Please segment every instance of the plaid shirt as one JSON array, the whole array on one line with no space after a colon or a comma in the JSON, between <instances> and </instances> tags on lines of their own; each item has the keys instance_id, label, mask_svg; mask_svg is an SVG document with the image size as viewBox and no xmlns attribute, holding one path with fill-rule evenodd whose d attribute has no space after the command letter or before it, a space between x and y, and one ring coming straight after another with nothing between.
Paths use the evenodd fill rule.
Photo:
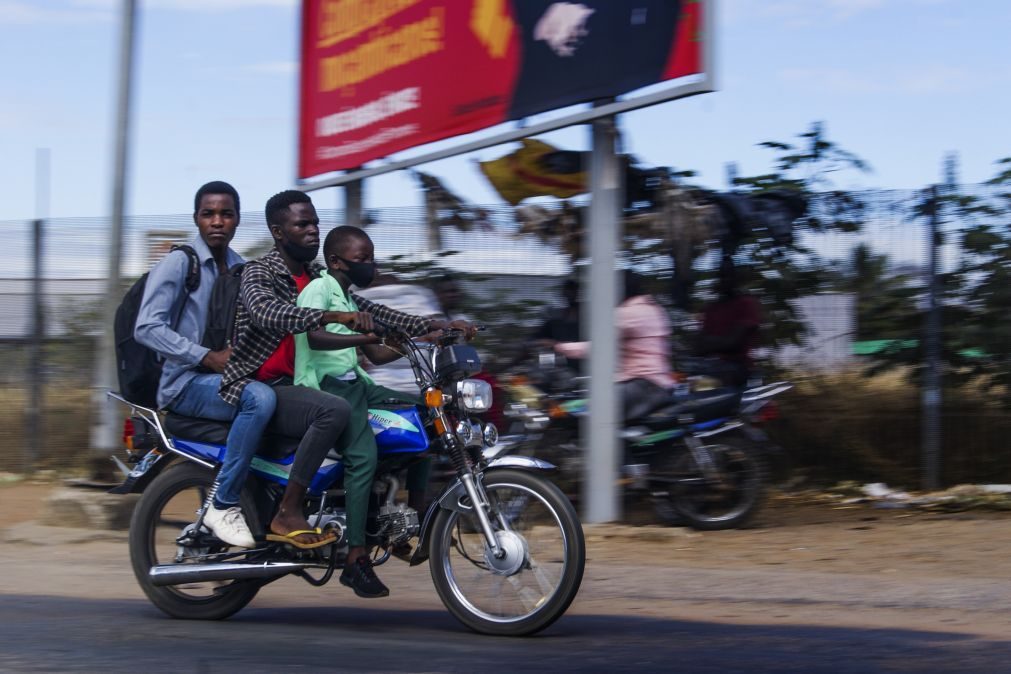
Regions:
<instances>
[{"instance_id":1,"label":"plaid shirt","mask_svg":"<svg viewBox=\"0 0 1011 674\"><path fill-rule=\"evenodd\" d=\"M274 249L260 259L247 263L243 270L237 309L232 353L223 374L219 394L224 401L237 406L243 390L258 369L276 350L287 335L312 331L322 327L324 311L296 306L298 291L290 271L278 251ZM351 293L361 311L369 313L385 323L399 327L416 337L430 332L430 319L405 314ZM314 279L324 267L314 262L306 266L306 272Z\"/></svg>"}]
</instances>

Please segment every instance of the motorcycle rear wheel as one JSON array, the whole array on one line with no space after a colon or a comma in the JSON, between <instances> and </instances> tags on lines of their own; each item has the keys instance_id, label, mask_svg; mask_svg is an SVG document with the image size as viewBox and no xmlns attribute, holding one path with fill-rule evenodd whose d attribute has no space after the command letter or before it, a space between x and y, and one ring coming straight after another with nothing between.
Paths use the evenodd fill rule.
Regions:
<instances>
[{"instance_id":1,"label":"motorcycle rear wheel","mask_svg":"<svg viewBox=\"0 0 1011 674\"><path fill-rule=\"evenodd\" d=\"M260 585L250 581L209 582L157 587L150 582L149 573L152 566L174 563L179 547L175 541L187 526L195 522L196 514L212 485L214 476L211 470L189 461L170 466L149 485L138 503L132 517L129 533L129 548L133 570L141 588L153 604L171 617L183 619L214 620L227 618L247 605L257 595ZM249 493L244 489L241 506L250 526L255 532L255 509ZM225 549L223 545L210 552L220 552Z\"/></svg>"},{"instance_id":2,"label":"motorcycle rear wheel","mask_svg":"<svg viewBox=\"0 0 1011 674\"><path fill-rule=\"evenodd\" d=\"M490 505L492 523L500 542L511 554L494 569L486 555L486 543L474 511L440 509L432 525L430 569L437 592L448 610L465 625L479 633L503 636L530 635L549 626L563 614L577 594L582 579L586 554L582 529L574 508L557 487L544 477L523 470L497 469L484 473L483 483ZM469 499L464 498L464 505L469 506Z\"/></svg>"},{"instance_id":3,"label":"motorcycle rear wheel","mask_svg":"<svg viewBox=\"0 0 1011 674\"><path fill-rule=\"evenodd\" d=\"M687 525L697 530L720 530L741 527L759 510L764 491L764 470L762 462L745 448L728 444L715 444L706 447L715 465L715 470L708 474L700 469L688 449L681 447L660 461L651 475L651 488L656 514L668 524Z\"/></svg>"}]
</instances>

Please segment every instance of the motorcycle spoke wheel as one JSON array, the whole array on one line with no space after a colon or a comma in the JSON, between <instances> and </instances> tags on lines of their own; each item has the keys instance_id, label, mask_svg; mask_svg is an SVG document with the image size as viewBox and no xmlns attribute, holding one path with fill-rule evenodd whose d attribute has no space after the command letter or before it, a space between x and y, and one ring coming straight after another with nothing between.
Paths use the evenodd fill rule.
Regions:
<instances>
[{"instance_id":1,"label":"motorcycle spoke wheel","mask_svg":"<svg viewBox=\"0 0 1011 674\"><path fill-rule=\"evenodd\" d=\"M706 448L713 460L713 469L708 472L701 471L689 453L683 452L671 457L659 466L655 476L654 496L657 513L664 518L675 516L695 529L716 530L741 526L754 514L760 503L763 486L761 466L747 450L725 445L713 445Z\"/></svg>"},{"instance_id":2,"label":"motorcycle spoke wheel","mask_svg":"<svg viewBox=\"0 0 1011 674\"><path fill-rule=\"evenodd\" d=\"M494 634L528 634L544 628L564 612L578 589L585 561L585 547L580 526L571 505L553 485L539 477L518 471L501 471L487 477L484 486L489 500L491 521L498 541L507 553L502 559L495 559L489 550L475 513L443 510L433 528L431 564L433 579L444 603L463 622L477 631Z\"/></svg>"},{"instance_id":3,"label":"motorcycle spoke wheel","mask_svg":"<svg viewBox=\"0 0 1011 674\"><path fill-rule=\"evenodd\" d=\"M154 586L149 579L150 568L161 565L208 563L206 556L230 551L228 546L210 537L206 546L180 545L176 540L193 528L199 511L209 491L214 476L210 471L195 464L186 463L169 467L150 484L134 512L130 529L130 553L135 575L145 593L157 607L174 617L197 619L217 619L227 617L247 604L257 593L259 587L247 581L212 581L163 586ZM250 498L243 494L243 510L248 519L254 510Z\"/></svg>"}]
</instances>

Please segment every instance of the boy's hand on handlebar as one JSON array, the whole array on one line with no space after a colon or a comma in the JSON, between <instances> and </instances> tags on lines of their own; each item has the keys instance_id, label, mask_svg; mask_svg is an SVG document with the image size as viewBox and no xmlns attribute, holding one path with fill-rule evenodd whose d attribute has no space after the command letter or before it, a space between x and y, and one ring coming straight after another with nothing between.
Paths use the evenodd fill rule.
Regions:
<instances>
[{"instance_id":1,"label":"boy's hand on handlebar","mask_svg":"<svg viewBox=\"0 0 1011 674\"><path fill-rule=\"evenodd\" d=\"M232 352L232 347L229 346L219 351L210 351L205 355L201 361L201 365L211 370L216 373L223 373L226 365Z\"/></svg>"},{"instance_id":2,"label":"boy's hand on handlebar","mask_svg":"<svg viewBox=\"0 0 1011 674\"><path fill-rule=\"evenodd\" d=\"M416 338L416 341L432 343L433 344L437 344L440 338L444 335L444 331L441 329L435 329L422 336Z\"/></svg>"}]
</instances>

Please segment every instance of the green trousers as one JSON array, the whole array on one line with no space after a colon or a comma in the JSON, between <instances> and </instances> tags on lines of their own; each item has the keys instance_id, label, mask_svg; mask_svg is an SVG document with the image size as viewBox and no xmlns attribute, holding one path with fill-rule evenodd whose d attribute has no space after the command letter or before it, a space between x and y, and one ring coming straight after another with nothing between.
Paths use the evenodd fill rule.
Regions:
<instances>
[{"instance_id":1,"label":"green trousers","mask_svg":"<svg viewBox=\"0 0 1011 674\"><path fill-rule=\"evenodd\" d=\"M368 420L368 408L387 400L394 399L410 404L419 404L420 398L377 385L360 378L348 382L327 376L321 383L321 389L344 399L351 405L351 414L348 424L337 441L336 448L342 455L344 470L344 482L348 540L349 547L366 546L366 523L369 499L377 465L377 444ZM427 459L414 465L408 470L407 489L412 491L426 488L431 462Z\"/></svg>"}]
</instances>

